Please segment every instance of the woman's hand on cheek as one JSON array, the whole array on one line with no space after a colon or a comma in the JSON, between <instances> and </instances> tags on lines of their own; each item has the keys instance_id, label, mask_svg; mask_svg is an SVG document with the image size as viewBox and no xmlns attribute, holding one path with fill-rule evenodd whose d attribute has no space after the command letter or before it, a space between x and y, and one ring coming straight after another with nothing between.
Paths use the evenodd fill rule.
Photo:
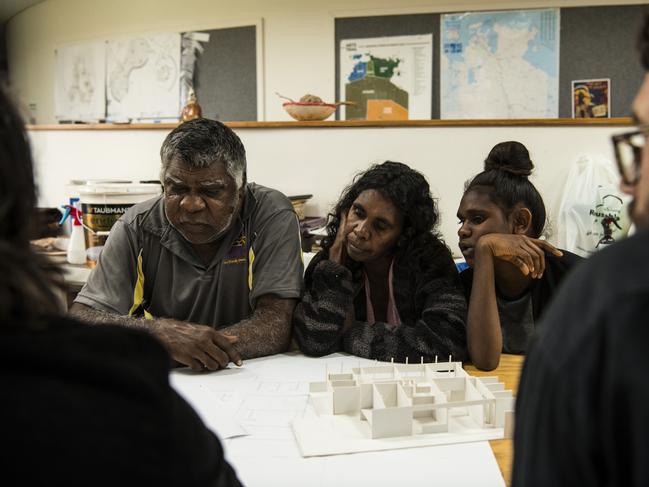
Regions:
<instances>
[{"instance_id":1,"label":"woman's hand on cheek","mask_svg":"<svg viewBox=\"0 0 649 487\"><path fill-rule=\"evenodd\" d=\"M329 260L333 261L344 266L347 256L346 248L347 242L347 234L350 233L346 231L347 209L341 213L335 241L329 251Z\"/></svg>"}]
</instances>

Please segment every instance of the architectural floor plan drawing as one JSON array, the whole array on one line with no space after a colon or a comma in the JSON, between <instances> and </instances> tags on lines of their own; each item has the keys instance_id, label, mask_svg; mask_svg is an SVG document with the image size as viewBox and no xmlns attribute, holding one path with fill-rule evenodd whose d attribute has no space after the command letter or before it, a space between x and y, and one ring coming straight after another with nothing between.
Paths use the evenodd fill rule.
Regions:
<instances>
[{"instance_id":1,"label":"architectural floor plan drawing","mask_svg":"<svg viewBox=\"0 0 649 487\"><path fill-rule=\"evenodd\" d=\"M293 428L303 456L314 456L496 439L509 436L513 419L514 396L496 377L471 377L462 367L461 362L450 362L418 364L378 364L374 366L353 368L347 373L325 373L325 381L310 383L309 392L315 415L293 421Z\"/></svg>"}]
</instances>

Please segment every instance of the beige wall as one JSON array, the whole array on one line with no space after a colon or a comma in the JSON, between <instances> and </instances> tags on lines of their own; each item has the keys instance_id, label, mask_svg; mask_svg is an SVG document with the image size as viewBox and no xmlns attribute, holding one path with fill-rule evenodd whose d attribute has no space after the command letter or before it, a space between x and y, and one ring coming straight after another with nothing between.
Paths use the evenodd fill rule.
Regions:
<instances>
[{"instance_id":1,"label":"beige wall","mask_svg":"<svg viewBox=\"0 0 649 487\"><path fill-rule=\"evenodd\" d=\"M265 76L263 81L265 120L288 120L275 91L291 97L299 97L307 92L318 95L327 100L333 100L335 91L334 17L464 10L645 3L637 0L580 0L548 1L516 0L484 1L414 0L410 2L394 0L47 0L42 3L27 9L9 21L7 32L8 58L11 81L24 104L36 104L37 123L53 123L54 49L61 45L144 32L196 30L246 24L263 18L263 61Z\"/></svg>"},{"instance_id":2,"label":"beige wall","mask_svg":"<svg viewBox=\"0 0 649 487\"><path fill-rule=\"evenodd\" d=\"M274 91L296 97L308 91L329 100L334 97L334 20L336 16L369 15L474 9L645 3L628 1L548 1L450 2L432 1L409 4L409 8L391 9L397 2L393 0L356 0L352 11L347 0L238 0L147 0L48 0L16 16L8 25L8 42L11 77L25 103L37 103L40 122L53 121L53 98L54 48L58 45L146 31L185 30L224 26L263 18L264 29L265 111L267 120L288 120ZM249 179L281 190L287 194L315 194L306 209L309 215L324 215L355 172L364 169L371 163L390 159L405 162L422 171L428 178L439 201L442 218L441 230L450 247L456 252L456 213L464 181L481 170L482 160L495 143L505 140L519 140L527 145L537 166L533 180L544 196L551 221L556 221L557 203L562 193L569 167L580 155L601 155L613 160L609 136L620 128L593 127L473 127L278 129L243 129L237 130L248 150ZM66 199L65 183L71 179L102 178L150 179L158 176L158 151L166 131L132 131L31 131L30 136L36 160L41 204L51 206L62 204Z\"/></svg>"},{"instance_id":3,"label":"beige wall","mask_svg":"<svg viewBox=\"0 0 649 487\"><path fill-rule=\"evenodd\" d=\"M563 192L569 168L581 155L603 155L612 161L611 135L621 128L594 127L469 127L242 129L236 130L247 149L249 180L278 189L289 195L314 194L306 209L307 215L325 215L354 174L371 164L389 159L407 163L425 174L438 201L441 215L440 229L451 249L457 254L457 211L464 182L481 170L484 158L493 145L504 140L519 140L528 146L536 168L532 181L536 184L546 203L550 222L556 228L558 201ZM104 178L141 180L157 178L159 171L159 148L167 132L163 130L76 131L30 131L35 156L41 206L57 206L66 201L65 183L71 179Z\"/></svg>"}]
</instances>

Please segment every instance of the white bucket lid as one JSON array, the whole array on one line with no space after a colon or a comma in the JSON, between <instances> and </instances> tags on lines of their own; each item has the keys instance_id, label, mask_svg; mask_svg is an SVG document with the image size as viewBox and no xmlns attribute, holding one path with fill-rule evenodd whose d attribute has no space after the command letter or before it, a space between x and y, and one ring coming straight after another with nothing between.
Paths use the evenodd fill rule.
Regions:
<instances>
[{"instance_id":1,"label":"white bucket lid","mask_svg":"<svg viewBox=\"0 0 649 487\"><path fill-rule=\"evenodd\" d=\"M156 195L161 193L161 185L157 183L142 183L135 181L96 180L88 180L84 181L76 180L71 182L71 186L81 195L117 195L140 194L147 194Z\"/></svg>"}]
</instances>

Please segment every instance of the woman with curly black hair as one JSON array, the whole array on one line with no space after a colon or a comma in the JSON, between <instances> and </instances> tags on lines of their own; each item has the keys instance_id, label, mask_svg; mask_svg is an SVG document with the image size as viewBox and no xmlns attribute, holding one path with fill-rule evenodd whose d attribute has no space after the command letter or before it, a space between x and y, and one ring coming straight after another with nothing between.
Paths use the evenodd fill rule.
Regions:
<instances>
[{"instance_id":1,"label":"woman with curly black hair","mask_svg":"<svg viewBox=\"0 0 649 487\"><path fill-rule=\"evenodd\" d=\"M305 274L305 292L294 313L294 333L301 350L308 355L320 356L342 350L358 356L380 360L411 361L433 361L436 356L463 360L467 357L465 323L467 308L457 271L449 250L434 232L438 219L438 213L427 182L423 175L401 163L387 161L359 174L344 191L330 218L322 250L312 260Z\"/></svg>"}]
</instances>

